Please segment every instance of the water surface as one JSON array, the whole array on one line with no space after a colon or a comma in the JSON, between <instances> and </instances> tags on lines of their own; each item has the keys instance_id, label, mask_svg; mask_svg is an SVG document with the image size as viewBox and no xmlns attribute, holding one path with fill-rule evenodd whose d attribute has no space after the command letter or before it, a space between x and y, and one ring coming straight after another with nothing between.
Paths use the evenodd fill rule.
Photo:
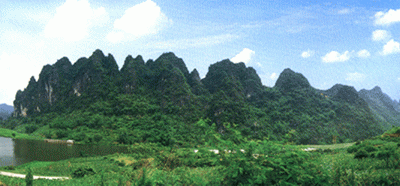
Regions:
<instances>
[{"instance_id":1,"label":"water surface","mask_svg":"<svg viewBox=\"0 0 400 186\"><path fill-rule=\"evenodd\" d=\"M82 154L95 155L104 155L116 153L128 153L127 147L113 146L87 145L78 145L76 144L72 145L62 144L48 143L43 141L35 140L15 139L0 137L0 166L19 165L34 161L57 161L77 157L81 157Z\"/></svg>"}]
</instances>

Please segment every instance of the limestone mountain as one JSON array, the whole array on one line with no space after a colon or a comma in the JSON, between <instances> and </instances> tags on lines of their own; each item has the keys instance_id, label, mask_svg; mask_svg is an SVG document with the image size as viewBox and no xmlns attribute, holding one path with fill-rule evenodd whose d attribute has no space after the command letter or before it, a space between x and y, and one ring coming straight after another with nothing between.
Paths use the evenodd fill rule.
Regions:
<instances>
[{"instance_id":1,"label":"limestone mountain","mask_svg":"<svg viewBox=\"0 0 400 186\"><path fill-rule=\"evenodd\" d=\"M288 68L287 68L280 74L276 82L274 87L284 92L294 90L296 89L311 88L311 86L307 79L300 73L297 73Z\"/></svg>"},{"instance_id":2,"label":"limestone mountain","mask_svg":"<svg viewBox=\"0 0 400 186\"><path fill-rule=\"evenodd\" d=\"M207 74L205 78L201 81L212 94L217 92L220 90L227 91L233 96L239 97L244 96L250 97L260 92L262 87L261 79L260 79L255 70L251 67L246 67L244 63L238 63L236 64L227 59L211 65Z\"/></svg>"},{"instance_id":3,"label":"limestone mountain","mask_svg":"<svg viewBox=\"0 0 400 186\"><path fill-rule=\"evenodd\" d=\"M198 71L194 68L190 73L183 60L171 52L163 54L155 60L145 60L139 54L137 57L127 56L120 70L112 54L105 55L97 49L89 58L82 57L73 64L65 56L54 64L44 66L37 81L33 76L26 88L17 92L14 104L14 120L8 126L25 125L25 121L32 121L28 126L48 126L53 131L66 130L78 131L76 135L70 137L76 140L94 140L80 133L84 131L101 132L109 134L109 140L126 143L133 143L144 141L166 144L175 143L185 144L196 138L197 131L196 122L203 119L207 120L209 125L215 124L218 131L227 137L236 135L229 130L232 125L247 138L252 139L268 138L278 140L285 139L288 133L292 133L293 139L286 139L301 143L332 143L332 138L337 137L339 142L360 140L381 133L388 124L383 124L371 111L370 103L352 87L344 85L336 85L328 90L318 90L312 87L307 79L301 74L288 69L283 70L273 88L263 85L255 69L248 67L243 63L234 63L227 59L210 65L205 78L201 79ZM377 106L386 105L387 98Z\"/></svg>"},{"instance_id":4,"label":"limestone mountain","mask_svg":"<svg viewBox=\"0 0 400 186\"><path fill-rule=\"evenodd\" d=\"M395 125L400 125L400 106L396 101L391 99L387 94L383 93L380 87L377 86L370 90L363 89L359 91L359 95L367 102L371 110L372 110L376 117L378 119L386 125L388 126Z\"/></svg>"}]
</instances>

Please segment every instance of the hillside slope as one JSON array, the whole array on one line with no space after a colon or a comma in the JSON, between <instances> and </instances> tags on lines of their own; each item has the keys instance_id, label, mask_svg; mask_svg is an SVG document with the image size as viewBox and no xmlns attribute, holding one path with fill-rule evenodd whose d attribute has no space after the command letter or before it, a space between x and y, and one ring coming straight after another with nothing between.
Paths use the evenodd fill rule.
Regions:
<instances>
[{"instance_id":1,"label":"hillside slope","mask_svg":"<svg viewBox=\"0 0 400 186\"><path fill-rule=\"evenodd\" d=\"M123 143L154 142L169 145L173 144L188 145L205 142L200 138L210 129L220 132L226 138L235 140L238 131L248 139L263 139L282 140L305 144L331 143L334 138L339 142L360 140L382 133L386 125L376 118L367 102L352 87L344 85L335 85L332 89L325 91L315 90L302 74L286 69L280 75L274 88L263 86L259 77L254 69L242 63L233 63L227 59L211 65L204 79L200 79L196 68L190 73L183 60L172 53L165 53L155 60L144 61L140 55L135 58L128 55L120 71L112 54L105 55L97 49L89 58L81 58L73 64L65 56L52 65L46 65L42 70L37 81L32 76L27 87L22 91L18 91L14 103L15 110L13 119L4 126L11 128L25 126L28 132L35 132L55 138L72 138L78 141L94 142L107 141ZM37 130L44 127L47 131Z\"/></svg>"}]
</instances>

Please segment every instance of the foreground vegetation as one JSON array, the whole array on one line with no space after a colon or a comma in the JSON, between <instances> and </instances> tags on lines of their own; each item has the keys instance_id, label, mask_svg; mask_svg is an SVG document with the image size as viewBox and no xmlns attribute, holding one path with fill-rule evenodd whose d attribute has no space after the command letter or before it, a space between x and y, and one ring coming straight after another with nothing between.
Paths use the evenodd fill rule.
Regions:
<instances>
[{"instance_id":1,"label":"foreground vegetation","mask_svg":"<svg viewBox=\"0 0 400 186\"><path fill-rule=\"evenodd\" d=\"M59 176L65 176L73 178L69 180L34 180L34 185L400 185L400 149L398 145L400 133L400 127L395 127L382 135L374 138L353 144L344 144L326 145L314 151L304 152L304 146L290 145L289 141L284 142L258 141L242 141L238 143L223 139L217 135L209 136L206 144L215 144L215 146L199 145L197 154L193 148L168 147L152 143L143 143L130 145L130 154L116 154L104 156L75 158L56 162L33 162L15 167L1 167L2 171L21 173L27 174L30 169L34 175ZM24 185L25 179L0 176L0 181L8 185ZM220 153L211 152L210 149L218 149Z\"/></svg>"}]
</instances>

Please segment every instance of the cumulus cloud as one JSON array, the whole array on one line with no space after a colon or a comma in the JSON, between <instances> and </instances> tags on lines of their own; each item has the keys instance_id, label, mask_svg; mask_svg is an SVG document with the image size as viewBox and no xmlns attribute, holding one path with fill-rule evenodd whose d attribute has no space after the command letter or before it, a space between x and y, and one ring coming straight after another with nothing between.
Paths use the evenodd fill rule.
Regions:
<instances>
[{"instance_id":1,"label":"cumulus cloud","mask_svg":"<svg viewBox=\"0 0 400 186\"><path fill-rule=\"evenodd\" d=\"M400 53L400 46L399 42L397 42L392 39L386 43L383 48L383 51L380 53L383 55L387 55L396 53Z\"/></svg>"},{"instance_id":2,"label":"cumulus cloud","mask_svg":"<svg viewBox=\"0 0 400 186\"><path fill-rule=\"evenodd\" d=\"M316 53L313 51L308 49L307 51L302 52L301 56L304 58L308 58L314 55Z\"/></svg>"},{"instance_id":3,"label":"cumulus cloud","mask_svg":"<svg viewBox=\"0 0 400 186\"><path fill-rule=\"evenodd\" d=\"M384 30L375 30L374 32L373 30L372 36L372 40L375 41L386 41L391 38L391 34L388 31Z\"/></svg>"},{"instance_id":4,"label":"cumulus cloud","mask_svg":"<svg viewBox=\"0 0 400 186\"><path fill-rule=\"evenodd\" d=\"M10 53L2 52L0 55L0 84L4 87L8 87L6 88L0 89L0 99L1 97L0 103L12 104L15 98L16 92L19 90L23 90L27 85L31 76L33 71L39 71L40 66L36 65L33 63L27 63L29 59L21 55Z\"/></svg>"},{"instance_id":5,"label":"cumulus cloud","mask_svg":"<svg viewBox=\"0 0 400 186\"><path fill-rule=\"evenodd\" d=\"M375 19L374 24L376 25L385 26L390 25L397 22L400 22L400 9L395 10L391 9L387 12L383 12L381 11L376 13L374 17L375 17Z\"/></svg>"},{"instance_id":6,"label":"cumulus cloud","mask_svg":"<svg viewBox=\"0 0 400 186\"><path fill-rule=\"evenodd\" d=\"M270 79L275 80L277 80L279 76L278 77L277 73L273 73L270 75Z\"/></svg>"},{"instance_id":7,"label":"cumulus cloud","mask_svg":"<svg viewBox=\"0 0 400 186\"><path fill-rule=\"evenodd\" d=\"M357 56L361 58L366 58L370 56L370 52L368 50L364 49L362 50L361 50L357 52Z\"/></svg>"},{"instance_id":8,"label":"cumulus cloud","mask_svg":"<svg viewBox=\"0 0 400 186\"><path fill-rule=\"evenodd\" d=\"M246 64L250 62L251 58L255 55L255 51L248 49L249 48L244 48L241 52L234 57L230 59L232 62L237 63L242 62L246 63Z\"/></svg>"},{"instance_id":9,"label":"cumulus cloud","mask_svg":"<svg viewBox=\"0 0 400 186\"><path fill-rule=\"evenodd\" d=\"M173 22L162 12L160 7L154 2L150 0L144 2L136 5L127 9L124 14L120 19L116 19L114 23L114 27L112 31L106 37L110 42L115 43L120 42L123 40L130 40L139 38L148 35L156 34L160 32L160 31Z\"/></svg>"},{"instance_id":10,"label":"cumulus cloud","mask_svg":"<svg viewBox=\"0 0 400 186\"><path fill-rule=\"evenodd\" d=\"M353 73L347 73L346 76L345 80L347 81L356 82L361 82L365 80L366 76L366 75L361 73L355 72Z\"/></svg>"},{"instance_id":11,"label":"cumulus cloud","mask_svg":"<svg viewBox=\"0 0 400 186\"><path fill-rule=\"evenodd\" d=\"M49 38L60 38L66 41L78 41L85 38L89 35L89 30L94 26L98 26L102 25L108 21L108 14L104 8L102 7L96 9L91 7L88 0L67 0L65 3L56 9L56 13L52 19L48 22L44 29L44 35Z\"/></svg>"},{"instance_id":12,"label":"cumulus cloud","mask_svg":"<svg viewBox=\"0 0 400 186\"><path fill-rule=\"evenodd\" d=\"M326 54L326 55L322 57L322 61L326 63L329 63L342 62L346 61L350 59L350 52L348 51L346 51L342 54L338 53L340 52L335 51L331 51L331 52Z\"/></svg>"}]
</instances>

